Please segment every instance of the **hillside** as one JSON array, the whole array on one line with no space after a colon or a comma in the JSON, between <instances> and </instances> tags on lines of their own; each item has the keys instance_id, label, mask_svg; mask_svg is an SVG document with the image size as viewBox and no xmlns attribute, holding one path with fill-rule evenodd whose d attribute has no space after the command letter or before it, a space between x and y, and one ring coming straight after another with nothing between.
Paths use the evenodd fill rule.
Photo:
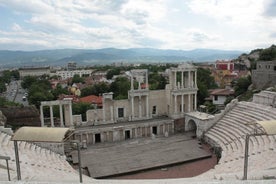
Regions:
<instances>
[{"instance_id":1,"label":"hillside","mask_svg":"<svg viewBox=\"0 0 276 184\"><path fill-rule=\"evenodd\" d=\"M248 68L255 69L256 67L256 62L259 61L267 61L276 60L276 45L273 45L268 48L262 49L257 49L253 50L248 54L243 54L239 56L236 60L237 62L241 62L246 64Z\"/></svg>"},{"instance_id":2,"label":"hillside","mask_svg":"<svg viewBox=\"0 0 276 184\"><path fill-rule=\"evenodd\" d=\"M52 50L30 51L6 51L4 50L0 51L0 67L18 67L27 66L64 65L72 60L80 65L110 64L116 62L139 63L146 63L150 62L159 63L178 62L187 61L201 62L206 61L213 61L219 59L233 59L238 57L242 52L240 51L230 51L207 49L197 49L188 51L180 50L166 50L146 48L118 49L114 48L107 48L103 49L88 50L82 49L68 49Z\"/></svg>"}]
</instances>

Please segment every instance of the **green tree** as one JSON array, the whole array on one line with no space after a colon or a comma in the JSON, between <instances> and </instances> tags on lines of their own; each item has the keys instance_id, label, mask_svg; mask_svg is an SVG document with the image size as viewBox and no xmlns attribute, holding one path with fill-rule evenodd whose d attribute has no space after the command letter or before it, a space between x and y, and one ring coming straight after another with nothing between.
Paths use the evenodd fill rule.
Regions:
<instances>
[{"instance_id":1,"label":"green tree","mask_svg":"<svg viewBox=\"0 0 276 184\"><path fill-rule=\"evenodd\" d=\"M110 89L108 84L104 82L100 82L100 83L92 85L82 89L81 91L81 95L82 97L91 95L95 95L98 96L104 93L110 92L109 91Z\"/></svg>"},{"instance_id":2,"label":"green tree","mask_svg":"<svg viewBox=\"0 0 276 184\"><path fill-rule=\"evenodd\" d=\"M248 88L251 83L251 77L249 76L247 77L239 78L234 86L235 92L235 96L238 96L244 93L248 90Z\"/></svg>"},{"instance_id":3,"label":"green tree","mask_svg":"<svg viewBox=\"0 0 276 184\"><path fill-rule=\"evenodd\" d=\"M152 73L149 76L149 85L150 90L152 90L165 89L165 85L167 84L166 78L161 75L160 75L156 72Z\"/></svg>"},{"instance_id":4,"label":"green tree","mask_svg":"<svg viewBox=\"0 0 276 184\"><path fill-rule=\"evenodd\" d=\"M28 89L29 95L28 94L28 99L29 103L35 105L38 109L41 101L47 101L55 99L50 90L51 89L51 85L49 81L45 80L38 80L32 84Z\"/></svg>"},{"instance_id":5,"label":"green tree","mask_svg":"<svg viewBox=\"0 0 276 184\"><path fill-rule=\"evenodd\" d=\"M15 80L19 80L20 76L19 71L17 70L13 70L11 71L11 75Z\"/></svg>"},{"instance_id":6,"label":"green tree","mask_svg":"<svg viewBox=\"0 0 276 184\"><path fill-rule=\"evenodd\" d=\"M197 81L198 89L199 89L197 94L198 102L197 100L198 105L203 104L205 100L205 98L209 96L208 90L211 89L217 88L217 84L215 82L214 77L211 76L211 71L209 69L199 68L198 67L197 74Z\"/></svg>"},{"instance_id":7,"label":"green tree","mask_svg":"<svg viewBox=\"0 0 276 184\"><path fill-rule=\"evenodd\" d=\"M198 89L197 98L197 104L199 105L204 103L205 102L205 98L209 96L209 93L207 87L203 82L199 81L197 84L199 91Z\"/></svg>"},{"instance_id":8,"label":"green tree","mask_svg":"<svg viewBox=\"0 0 276 184\"><path fill-rule=\"evenodd\" d=\"M24 77L21 83L22 88L26 89L30 88L30 86L34 83L38 81L37 77L33 76L27 76L25 77Z\"/></svg>"},{"instance_id":9,"label":"green tree","mask_svg":"<svg viewBox=\"0 0 276 184\"><path fill-rule=\"evenodd\" d=\"M58 84L55 89L54 88L51 92L55 100L58 99L59 95L64 94L68 95L69 93L68 89L66 88L61 88L63 87L59 84Z\"/></svg>"},{"instance_id":10,"label":"green tree","mask_svg":"<svg viewBox=\"0 0 276 184\"><path fill-rule=\"evenodd\" d=\"M72 113L76 115L77 114L81 114L83 122L84 121L86 121L86 114L87 110L92 109L94 108L88 103L73 103L72 108Z\"/></svg>"},{"instance_id":11,"label":"green tree","mask_svg":"<svg viewBox=\"0 0 276 184\"><path fill-rule=\"evenodd\" d=\"M108 71L106 75L107 80L108 79L113 79L111 78L115 75L119 75L121 71L120 68L116 68L118 67L114 68Z\"/></svg>"},{"instance_id":12,"label":"green tree","mask_svg":"<svg viewBox=\"0 0 276 184\"><path fill-rule=\"evenodd\" d=\"M118 77L112 84L111 82L110 88L110 92L111 90L114 94L114 99L118 100L121 99L127 99L128 97L128 92L130 89L130 81L125 77Z\"/></svg>"},{"instance_id":13,"label":"green tree","mask_svg":"<svg viewBox=\"0 0 276 184\"><path fill-rule=\"evenodd\" d=\"M72 84L75 83L84 83L84 78L81 77L77 74L75 74L72 79Z\"/></svg>"},{"instance_id":14,"label":"green tree","mask_svg":"<svg viewBox=\"0 0 276 184\"><path fill-rule=\"evenodd\" d=\"M259 60L268 61L270 61L276 59L276 46L274 45L271 46L271 47L261 50L259 58Z\"/></svg>"},{"instance_id":15,"label":"green tree","mask_svg":"<svg viewBox=\"0 0 276 184\"><path fill-rule=\"evenodd\" d=\"M0 107L16 106L20 106L21 104L10 101L9 101L3 97L0 97Z\"/></svg>"},{"instance_id":16,"label":"green tree","mask_svg":"<svg viewBox=\"0 0 276 184\"><path fill-rule=\"evenodd\" d=\"M4 92L5 90L6 92L6 88L5 81L3 81L0 77L0 93Z\"/></svg>"}]
</instances>

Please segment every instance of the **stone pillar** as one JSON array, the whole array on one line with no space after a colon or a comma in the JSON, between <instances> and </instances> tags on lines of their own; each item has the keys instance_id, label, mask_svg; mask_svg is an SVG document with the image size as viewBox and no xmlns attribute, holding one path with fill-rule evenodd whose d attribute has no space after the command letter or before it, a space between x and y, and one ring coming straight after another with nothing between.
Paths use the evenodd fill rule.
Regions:
<instances>
[{"instance_id":1,"label":"stone pillar","mask_svg":"<svg viewBox=\"0 0 276 184\"><path fill-rule=\"evenodd\" d=\"M184 72L182 70L181 75L181 87L183 90L184 86Z\"/></svg>"},{"instance_id":2,"label":"stone pillar","mask_svg":"<svg viewBox=\"0 0 276 184\"><path fill-rule=\"evenodd\" d=\"M197 108L197 94L194 94L194 109L196 112Z\"/></svg>"},{"instance_id":3,"label":"stone pillar","mask_svg":"<svg viewBox=\"0 0 276 184\"><path fill-rule=\"evenodd\" d=\"M142 116L142 107L141 104L142 106L141 101L141 96L139 96L139 118L143 117Z\"/></svg>"},{"instance_id":4,"label":"stone pillar","mask_svg":"<svg viewBox=\"0 0 276 184\"><path fill-rule=\"evenodd\" d=\"M195 71L195 79L194 77L195 83L195 88L197 88L197 71Z\"/></svg>"},{"instance_id":5,"label":"stone pillar","mask_svg":"<svg viewBox=\"0 0 276 184\"><path fill-rule=\"evenodd\" d=\"M41 127L44 127L44 118L43 107L41 104L40 109L40 117L41 123Z\"/></svg>"},{"instance_id":6,"label":"stone pillar","mask_svg":"<svg viewBox=\"0 0 276 184\"><path fill-rule=\"evenodd\" d=\"M92 133L92 144L95 144L95 134Z\"/></svg>"},{"instance_id":7,"label":"stone pillar","mask_svg":"<svg viewBox=\"0 0 276 184\"><path fill-rule=\"evenodd\" d=\"M188 88L192 87L191 86L191 71L188 71Z\"/></svg>"},{"instance_id":8,"label":"stone pillar","mask_svg":"<svg viewBox=\"0 0 276 184\"><path fill-rule=\"evenodd\" d=\"M73 124L72 110L72 105L70 102L69 107L69 111L70 117L69 118L70 126L74 125Z\"/></svg>"},{"instance_id":9,"label":"stone pillar","mask_svg":"<svg viewBox=\"0 0 276 184\"><path fill-rule=\"evenodd\" d=\"M137 128L134 128L135 134L135 138L138 138L137 132Z\"/></svg>"},{"instance_id":10,"label":"stone pillar","mask_svg":"<svg viewBox=\"0 0 276 184\"><path fill-rule=\"evenodd\" d=\"M191 106L191 94L188 94L188 112L190 112Z\"/></svg>"},{"instance_id":11,"label":"stone pillar","mask_svg":"<svg viewBox=\"0 0 276 184\"><path fill-rule=\"evenodd\" d=\"M148 71L146 71L146 89L148 90L149 89L148 80Z\"/></svg>"},{"instance_id":12,"label":"stone pillar","mask_svg":"<svg viewBox=\"0 0 276 184\"><path fill-rule=\"evenodd\" d=\"M172 122L171 126L172 124L172 130L171 130L173 134L174 132L174 123Z\"/></svg>"},{"instance_id":13,"label":"stone pillar","mask_svg":"<svg viewBox=\"0 0 276 184\"><path fill-rule=\"evenodd\" d=\"M111 122L115 121L114 120L113 115L113 106L110 106L110 110Z\"/></svg>"},{"instance_id":14,"label":"stone pillar","mask_svg":"<svg viewBox=\"0 0 276 184\"><path fill-rule=\"evenodd\" d=\"M63 127L64 127L63 117L63 113L62 106L60 103L59 107L60 117L60 126Z\"/></svg>"},{"instance_id":15,"label":"stone pillar","mask_svg":"<svg viewBox=\"0 0 276 184\"><path fill-rule=\"evenodd\" d=\"M175 95L174 99L175 97L174 102L174 110L176 115L177 111L177 95L175 93L174 97Z\"/></svg>"},{"instance_id":16,"label":"stone pillar","mask_svg":"<svg viewBox=\"0 0 276 184\"><path fill-rule=\"evenodd\" d=\"M103 95L103 106L102 110L103 116L103 122L107 121L106 120L105 115L105 99Z\"/></svg>"},{"instance_id":17,"label":"stone pillar","mask_svg":"<svg viewBox=\"0 0 276 184\"><path fill-rule=\"evenodd\" d=\"M174 89L178 88L177 87L177 73L178 72L174 71Z\"/></svg>"},{"instance_id":18,"label":"stone pillar","mask_svg":"<svg viewBox=\"0 0 276 184\"><path fill-rule=\"evenodd\" d=\"M150 96L146 95L146 116L148 119L149 115L149 97Z\"/></svg>"},{"instance_id":19,"label":"stone pillar","mask_svg":"<svg viewBox=\"0 0 276 184\"><path fill-rule=\"evenodd\" d=\"M181 113L184 113L184 94L182 94L181 97Z\"/></svg>"},{"instance_id":20,"label":"stone pillar","mask_svg":"<svg viewBox=\"0 0 276 184\"><path fill-rule=\"evenodd\" d=\"M134 90L134 83L133 78L133 74L131 74L131 90Z\"/></svg>"},{"instance_id":21,"label":"stone pillar","mask_svg":"<svg viewBox=\"0 0 276 184\"><path fill-rule=\"evenodd\" d=\"M132 93L131 100L131 114L133 120L134 118L134 97Z\"/></svg>"},{"instance_id":22,"label":"stone pillar","mask_svg":"<svg viewBox=\"0 0 276 184\"><path fill-rule=\"evenodd\" d=\"M50 117L51 127L54 127L54 123L53 114L53 107L54 106L50 105Z\"/></svg>"}]
</instances>

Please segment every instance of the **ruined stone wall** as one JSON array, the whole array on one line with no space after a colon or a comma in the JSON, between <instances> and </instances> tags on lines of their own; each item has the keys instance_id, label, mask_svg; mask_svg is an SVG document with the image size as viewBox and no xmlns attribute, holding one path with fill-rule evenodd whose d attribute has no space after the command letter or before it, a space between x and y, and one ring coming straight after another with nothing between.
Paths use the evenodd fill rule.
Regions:
<instances>
[{"instance_id":1,"label":"ruined stone wall","mask_svg":"<svg viewBox=\"0 0 276 184\"><path fill-rule=\"evenodd\" d=\"M114 114L115 120L116 122L121 121L126 121L128 120L131 113L130 104L129 100L115 100L114 103ZM123 112L123 117L119 117L119 108L123 108L124 114Z\"/></svg>"},{"instance_id":2,"label":"ruined stone wall","mask_svg":"<svg viewBox=\"0 0 276 184\"><path fill-rule=\"evenodd\" d=\"M252 82L254 86L258 89L262 89L267 87L271 87L276 85L276 61L268 61L266 62L258 62L257 65L257 69L252 71Z\"/></svg>"},{"instance_id":3,"label":"ruined stone wall","mask_svg":"<svg viewBox=\"0 0 276 184\"><path fill-rule=\"evenodd\" d=\"M254 94L253 98L253 102L255 103L271 106L276 107L276 92L268 91L261 91L260 93L256 94Z\"/></svg>"},{"instance_id":4,"label":"ruined stone wall","mask_svg":"<svg viewBox=\"0 0 276 184\"><path fill-rule=\"evenodd\" d=\"M154 91L150 91L149 96L149 112L152 117L157 116L169 115L168 114L167 110L167 106L166 95L165 90L156 90ZM156 114L153 114L153 107L156 106Z\"/></svg>"}]
</instances>

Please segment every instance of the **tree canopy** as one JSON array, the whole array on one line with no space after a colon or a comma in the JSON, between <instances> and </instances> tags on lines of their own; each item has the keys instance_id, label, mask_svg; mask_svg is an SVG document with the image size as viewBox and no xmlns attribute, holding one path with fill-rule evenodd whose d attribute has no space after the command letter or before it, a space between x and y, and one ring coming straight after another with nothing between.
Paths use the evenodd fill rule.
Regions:
<instances>
[{"instance_id":1,"label":"tree canopy","mask_svg":"<svg viewBox=\"0 0 276 184\"><path fill-rule=\"evenodd\" d=\"M149 74L149 89L152 90L165 89L165 87L167 83L166 79L165 77L161 75L156 72Z\"/></svg>"},{"instance_id":2,"label":"tree canopy","mask_svg":"<svg viewBox=\"0 0 276 184\"><path fill-rule=\"evenodd\" d=\"M113 83L111 83L110 88L110 92L111 90L114 94L114 99L118 99L116 100L123 99L127 99L128 97L128 92L130 89L130 81L125 77L118 77L118 79L117 77Z\"/></svg>"},{"instance_id":3,"label":"tree canopy","mask_svg":"<svg viewBox=\"0 0 276 184\"><path fill-rule=\"evenodd\" d=\"M235 92L235 96L238 96L244 93L248 90L248 88L251 83L251 77L249 76L247 77L239 78L235 84L234 85Z\"/></svg>"},{"instance_id":4,"label":"tree canopy","mask_svg":"<svg viewBox=\"0 0 276 184\"><path fill-rule=\"evenodd\" d=\"M108 71L106 75L107 80L108 79L113 79L111 78L115 75L119 75L121 71L121 69L116 67L117 68L114 68Z\"/></svg>"},{"instance_id":5,"label":"tree canopy","mask_svg":"<svg viewBox=\"0 0 276 184\"><path fill-rule=\"evenodd\" d=\"M100 83L92 85L82 89L81 91L81 95L82 97L91 95L95 95L97 96L102 95L102 94L110 91L110 88L108 84L104 82L100 82Z\"/></svg>"},{"instance_id":6,"label":"tree canopy","mask_svg":"<svg viewBox=\"0 0 276 184\"><path fill-rule=\"evenodd\" d=\"M271 47L261 50L259 58L259 60L268 61L270 61L276 59L276 46L274 45L271 46Z\"/></svg>"},{"instance_id":7,"label":"tree canopy","mask_svg":"<svg viewBox=\"0 0 276 184\"><path fill-rule=\"evenodd\" d=\"M205 100L204 99L209 96L208 89L212 89L217 88L217 84L215 82L214 77L211 76L211 71L209 69L199 68L198 67L197 74L197 80L198 90L199 88L197 95L198 100L198 104L203 104Z\"/></svg>"}]
</instances>

